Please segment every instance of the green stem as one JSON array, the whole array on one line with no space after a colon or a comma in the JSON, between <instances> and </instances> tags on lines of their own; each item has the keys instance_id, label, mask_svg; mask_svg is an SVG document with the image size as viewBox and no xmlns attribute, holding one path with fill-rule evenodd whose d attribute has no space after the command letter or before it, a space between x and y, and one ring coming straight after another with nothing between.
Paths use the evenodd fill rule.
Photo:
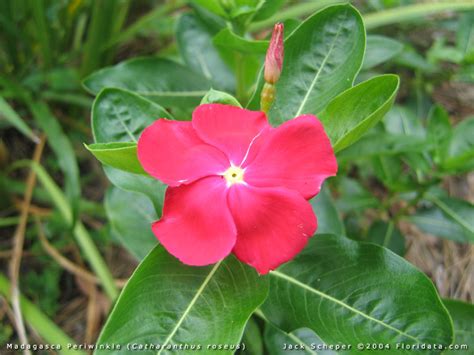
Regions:
<instances>
[{"instance_id":1,"label":"green stem","mask_svg":"<svg viewBox=\"0 0 474 355\"><path fill-rule=\"evenodd\" d=\"M91 237L82 223L78 220L74 228L73 232L76 239L92 268L100 280L105 292L112 301L116 299L119 293L112 276L105 262L93 242ZM68 203L66 198L62 192L42 166L35 162L29 161L18 161L13 166L13 168L27 165L36 172L38 179L49 193L52 200L67 223L72 223L73 216L71 208Z\"/></svg>"},{"instance_id":2,"label":"green stem","mask_svg":"<svg viewBox=\"0 0 474 355\"><path fill-rule=\"evenodd\" d=\"M469 1L430 2L398 7L364 15L364 21L367 29L370 29L386 25L403 22L415 20L426 16L445 11L458 11L474 9L474 1Z\"/></svg>"},{"instance_id":3,"label":"green stem","mask_svg":"<svg viewBox=\"0 0 474 355\"><path fill-rule=\"evenodd\" d=\"M365 25L367 29L370 29L386 25L415 20L437 13L445 11L460 11L474 9L474 5L473 1L456 1L430 2L405 6L380 11L363 15ZM342 3L347 3L347 1L335 0L322 0L298 4L288 8L263 21L253 23L250 27L250 31L258 31L269 27L276 23L291 18L296 18L310 14L326 6Z\"/></svg>"},{"instance_id":4,"label":"green stem","mask_svg":"<svg viewBox=\"0 0 474 355\"><path fill-rule=\"evenodd\" d=\"M5 227L16 225L20 222L20 217L14 216L12 217L8 217L0 218L0 228Z\"/></svg>"},{"instance_id":5,"label":"green stem","mask_svg":"<svg viewBox=\"0 0 474 355\"><path fill-rule=\"evenodd\" d=\"M51 320L45 315L31 302L21 295L20 296L20 303L23 315L27 323L49 344L57 344L61 346L59 353L66 354L85 355L85 352L69 349L68 346L75 345L75 342L67 335ZM0 274L0 294L4 296L11 303L11 285L8 279L2 274Z\"/></svg>"}]
</instances>

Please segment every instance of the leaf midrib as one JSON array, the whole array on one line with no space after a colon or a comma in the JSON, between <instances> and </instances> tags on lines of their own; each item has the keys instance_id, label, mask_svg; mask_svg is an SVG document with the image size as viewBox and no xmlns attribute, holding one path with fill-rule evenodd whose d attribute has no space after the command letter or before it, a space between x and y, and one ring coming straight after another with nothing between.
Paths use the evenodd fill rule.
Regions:
<instances>
[{"instance_id":1,"label":"leaf midrib","mask_svg":"<svg viewBox=\"0 0 474 355\"><path fill-rule=\"evenodd\" d=\"M304 289L317 295L341 306L349 310L354 313L359 315L369 320L377 323L397 333L413 340L420 344L420 340L394 327L368 315L357 309L331 296L309 286L292 277L280 272L276 271L272 271L271 274L286 280Z\"/></svg>"},{"instance_id":2,"label":"leaf midrib","mask_svg":"<svg viewBox=\"0 0 474 355\"><path fill-rule=\"evenodd\" d=\"M295 117L299 116L301 113L308 100L309 96L313 90L318 80L323 68L325 67L327 61L333 50L335 46L335 44L340 34L342 28L342 24L338 24L340 25L329 50L327 54L324 58L319 69L318 70L308 90L295 115Z\"/></svg>"},{"instance_id":3,"label":"leaf midrib","mask_svg":"<svg viewBox=\"0 0 474 355\"><path fill-rule=\"evenodd\" d=\"M178 330L183 322L190 312L194 305L202 294L204 290L212 278L222 262L222 261L214 265L210 272L206 277L201 285L196 292L195 296L194 296L181 316L175 326L170 333L163 343L160 349L157 353L157 355L160 355L163 350L164 350Z\"/></svg>"}]
</instances>

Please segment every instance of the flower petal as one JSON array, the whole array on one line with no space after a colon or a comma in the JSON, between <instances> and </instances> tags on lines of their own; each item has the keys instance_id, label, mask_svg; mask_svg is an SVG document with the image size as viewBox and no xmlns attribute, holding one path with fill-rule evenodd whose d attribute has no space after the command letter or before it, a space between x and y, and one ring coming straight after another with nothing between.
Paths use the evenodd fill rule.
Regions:
<instances>
[{"instance_id":1,"label":"flower petal","mask_svg":"<svg viewBox=\"0 0 474 355\"><path fill-rule=\"evenodd\" d=\"M229 191L228 198L229 206L237 228L237 241L233 251L240 260L254 267L261 274L265 274L292 258L303 249L307 242L308 238L312 236L317 227L317 221L310 204L297 192L282 188L259 188L241 184L232 186Z\"/></svg>"},{"instance_id":2,"label":"flower petal","mask_svg":"<svg viewBox=\"0 0 474 355\"><path fill-rule=\"evenodd\" d=\"M244 158L253 139L264 129L270 127L263 112L251 111L232 106L219 104L205 104L198 107L193 113L192 123L198 134L204 141L218 148L225 153L226 153L233 165L239 166Z\"/></svg>"},{"instance_id":3,"label":"flower petal","mask_svg":"<svg viewBox=\"0 0 474 355\"><path fill-rule=\"evenodd\" d=\"M245 181L249 184L260 187L282 186L299 192L307 199L314 197L319 191L323 182L327 177L336 175L337 169L337 162L332 147L321 123L314 115L303 115L286 122L277 128L264 135L258 146L257 156L245 169Z\"/></svg>"},{"instance_id":4,"label":"flower petal","mask_svg":"<svg viewBox=\"0 0 474 355\"><path fill-rule=\"evenodd\" d=\"M178 186L184 183L189 183L205 176L214 175L221 173L227 169L229 165L229 161L224 154L214 147L207 144L200 139L193 128L191 122L187 121L174 121L163 119L159 119L143 131L138 142L138 158L145 171L154 177L171 186Z\"/></svg>"},{"instance_id":5,"label":"flower petal","mask_svg":"<svg viewBox=\"0 0 474 355\"><path fill-rule=\"evenodd\" d=\"M227 204L225 181L220 177L209 177L196 181L192 184L175 187L168 187L165 197L163 217L152 225L153 231L157 238L170 253L186 264L199 266L211 264L223 259L231 252L236 240L236 228Z\"/></svg>"}]
</instances>

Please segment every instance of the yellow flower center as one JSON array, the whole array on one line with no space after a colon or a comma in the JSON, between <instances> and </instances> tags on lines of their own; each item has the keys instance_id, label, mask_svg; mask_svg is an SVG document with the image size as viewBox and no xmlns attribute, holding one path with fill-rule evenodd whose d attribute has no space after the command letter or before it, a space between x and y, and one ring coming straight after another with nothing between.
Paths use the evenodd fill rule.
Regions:
<instances>
[{"instance_id":1,"label":"yellow flower center","mask_svg":"<svg viewBox=\"0 0 474 355\"><path fill-rule=\"evenodd\" d=\"M236 183L245 183L244 180L244 169L235 166L231 166L225 171L223 175L226 180L227 184L227 186L230 186Z\"/></svg>"}]
</instances>

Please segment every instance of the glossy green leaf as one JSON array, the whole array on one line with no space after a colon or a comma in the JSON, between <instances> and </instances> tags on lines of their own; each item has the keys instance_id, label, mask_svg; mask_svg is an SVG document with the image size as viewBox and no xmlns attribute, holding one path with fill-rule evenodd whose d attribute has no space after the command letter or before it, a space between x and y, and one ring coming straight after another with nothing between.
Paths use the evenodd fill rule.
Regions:
<instances>
[{"instance_id":1,"label":"glossy green leaf","mask_svg":"<svg viewBox=\"0 0 474 355\"><path fill-rule=\"evenodd\" d=\"M338 235L345 235L344 226L337 210L334 203L327 185L324 185L319 194L310 201L314 212L317 217L318 223L317 234L331 233Z\"/></svg>"},{"instance_id":2,"label":"glossy green leaf","mask_svg":"<svg viewBox=\"0 0 474 355\"><path fill-rule=\"evenodd\" d=\"M172 119L172 116L161 106L149 100L134 93L125 90L114 88L106 88L95 99L92 109L92 127L94 138L97 143L122 142L137 142L139 136L144 129L151 124L158 118L168 118Z\"/></svg>"},{"instance_id":3,"label":"glossy green leaf","mask_svg":"<svg viewBox=\"0 0 474 355\"><path fill-rule=\"evenodd\" d=\"M281 76L276 85L276 95L274 103L269 112L269 117L272 123L277 124L303 114L317 114L327 105L332 98L351 86L361 66L365 48L365 31L361 17L355 8L349 5L338 5L326 8L312 16L302 23L285 41L285 57Z\"/></svg>"},{"instance_id":4,"label":"glossy green leaf","mask_svg":"<svg viewBox=\"0 0 474 355\"><path fill-rule=\"evenodd\" d=\"M216 103L230 105L240 107L242 107L238 100L234 97L228 93L211 89L203 98L201 102L201 104L205 104Z\"/></svg>"},{"instance_id":5,"label":"glossy green leaf","mask_svg":"<svg viewBox=\"0 0 474 355\"><path fill-rule=\"evenodd\" d=\"M218 33L213 39L213 43L217 46L228 49L236 51L243 53L254 54L260 54L264 55L268 49L269 41L259 40L252 40L239 36L233 32L229 28L225 28Z\"/></svg>"},{"instance_id":6,"label":"glossy green leaf","mask_svg":"<svg viewBox=\"0 0 474 355\"><path fill-rule=\"evenodd\" d=\"M448 350L442 353L445 354L450 354L467 355L472 354L472 349L474 349L474 305L456 300L444 299L443 302L451 316L454 324L454 344L461 346L466 344L468 348Z\"/></svg>"},{"instance_id":7,"label":"glossy green leaf","mask_svg":"<svg viewBox=\"0 0 474 355\"><path fill-rule=\"evenodd\" d=\"M367 234L367 241L374 243L389 249L400 256L404 256L405 252L405 239L400 231L392 221L388 223L383 221L376 221L371 225Z\"/></svg>"},{"instance_id":8,"label":"glossy green leaf","mask_svg":"<svg viewBox=\"0 0 474 355\"><path fill-rule=\"evenodd\" d=\"M474 155L474 116L461 122L454 127L453 131L446 154L446 158L442 165L446 169L459 169L468 168L468 170L473 167Z\"/></svg>"},{"instance_id":9,"label":"glossy green leaf","mask_svg":"<svg viewBox=\"0 0 474 355\"><path fill-rule=\"evenodd\" d=\"M363 69L367 70L385 62L389 60L399 54L400 54L403 49L403 44L396 40L392 39L388 37L377 35L367 35L367 46L363 64Z\"/></svg>"},{"instance_id":10,"label":"glossy green leaf","mask_svg":"<svg viewBox=\"0 0 474 355\"><path fill-rule=\"evenodd\" d=\"M398 77L394 75L382 75L364 82L346 91L331 101L323 112L318 116L323 123L326 130L333 144L334 150L337 152L349 146L361 138L364 133L374 126L377 122L381 120L391 107L395 98L399 83Z\"/></svg>"},{"instance_id":11,"label":"glossy green leaf","mask_svg":"<svg viewBox=\"0 0 474 355\"><path fill-rule=\"evenodd\" d=\"M95 99L92 110L92 127L95 143L123 142L137 142L141 132L158 118L172 118L172 116L160 106L151 101L133 93L121 89L111 88L103 90ZM156 179L142 175L129 173L109 167L103 166L107 176L112 183L123 190L139 192L145 194L152 200L154 205L157 210L161 210L161 201L158 191L164 190L164 185Z\"/></svg>"},{"instance_id":12,"label":"glossy green leaf","mask_svg":"<svg viewBox=\"0 0 474 355\"><path fill-rule=\"evenodd\" d=\"M330 350L323 350L322 346L324 345L321 339L311 330L307 328L303 328L295 330L289 333L287 333L269 324L266 325L264 338L266 346L270 354L275 355L333 355L338 354L334 351ZM334 346L341 344L333 344Z\"/></svg>"},{"instance_id":13,"label":"glossy green leaf","mask_svg":"<svg viewBox=\"0 0 474 355\"><path fill-rule=\"evenodd\" d=\"M123 344L122 349L113 351L96 351L95 354L128 354L130 350L124 344L159 344L161 348L142 351L141 354L158 354L169 353L173 346L186 344L198 346L206 353L212 353L207 344L234 346L240 342L247 321L256 308L264 301L268 290L268 278L257 275L254 269L242 264L232 256L214 265L203 267L186 266L169 254L160 244L145 258L133 275L122 292L98 340L98 344ZM233 354L233 349L219 351L220 354Z\"/></svg>"},{"instance_id":14,"label":"glossy green leaf","mask_svg":"<svg viewBox=\"0 0 474 355\"><path fill-rule=\"evenodd\" d=\"M391 252L374 244L356 242L345 238L328 235L321 235L311 238L307 248L294 259L270 274L270 290L268 298L261 308L267 318L283 330L288 332L304 327L311 329L317 333L324 342L329 344L342 343L355 345L359 343L389 343L394 350L396 343L415 344L422 343L451 344L453 336L452 322L431 281L422 273L402 258ZM413 354L410 350L397 349L397 354Z\"/></svg>"},{"instance_id":15,"label":"glossy green leaf","mask_svg":"<svg viewBox=\"0 0 474 355\"><path fill-rule=\"evenodd\" d=\"M432 195L428 195L431 205L420 209L413 215L409 216L409 220L414 223L422 230L433 235L460 242L469 242L474 243L474 205L466 201L448 197L440 197Z\"/></svg>"},{"instance_id":16,"label":"glossy green leaf","mask_svg":"<svg viewBox=\"0 0 474 355\"><path fill-rule=\"evenodd\" d=\"M220 56L213 44L212 38L214 34L213 30L195 15L191 14L185 14L178 21L176 33L177 43L183 58L188 67L211 81L213 87L219 89L226 91L234 91L235 87L235 79L233 74L230 69Z\"/></svg>"},{"instance_id":17,"label":"glossy green leaf","mask_svg":"<svg viewBox=\"0 0 474 355\"><path fill-rule=\"evenodd\" d=\"M40 140L33 132L30 128L5 100L0 96L0 119L4 119L8 121L12 125L27 137L36 142Z\"/></svg>"},{"instance_id":18,"label":"glossy green leaf","mask_svg":"<svg viewBox=\"0 0 474 355\"><path fill-rule=\"evenodd\" d=\"M112 142L108 143L97 143L84 146L103 164L110 166L117 169L136 174L142 174L148 176L148 175L143 169L137 157L137 142Z\"/></svg>"},{"instance_id":19,"label":"glossy green leaf","mask_svg":"<svg viewBox=\"0 0 474 355\"><path fill-rule=\"evenodd\" d=\"M164 106L193 106L198 104L200 100L210 88L210 83L206 78L175 62L165 59L154 57L143 57L122 62L116 65L102 69L92 74L85 79L83 83L86 88L94 94L98 93L104 88L108 87L125 89L136 93L149 99L159 103Z\"/></svg>"},{"instance_id":20,"label":"glossy green leaf","mask_svg":"<svg viewBox=\"0 0 474 355\"><path fill-rule=\"evenodd\" d=\"M107 192L105 198L105 207L108 219L114 233L125 247L139 260L143 259L157 244L157 240L152 231L151 224L158 219L157 215L160 211L156 212L153 205L150 200L141 194L122 190L112 186ZM161 192L161 198L163 198L163 190L155 192L158 194Z\"/></svg>"}]
</instances>

